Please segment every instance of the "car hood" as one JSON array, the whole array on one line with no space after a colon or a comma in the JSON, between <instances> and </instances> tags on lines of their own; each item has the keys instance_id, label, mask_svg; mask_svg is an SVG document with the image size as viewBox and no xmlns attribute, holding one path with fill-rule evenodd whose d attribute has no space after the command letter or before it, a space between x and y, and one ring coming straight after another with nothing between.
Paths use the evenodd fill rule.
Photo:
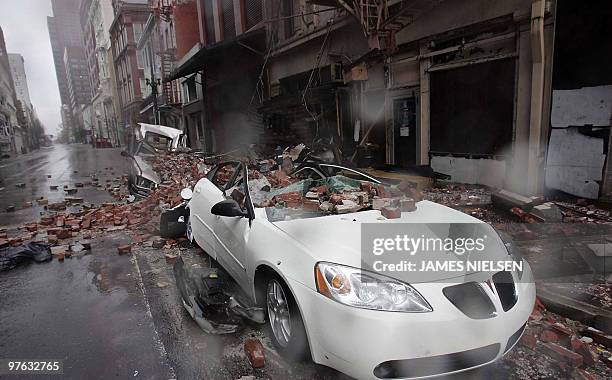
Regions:
<instances>
[{"instance_id":1,"label":"car hood","mask_svg":"<svg viewBox=\"0 0 612 380\"><path fill-rule=\"evenodd\" d=\"M361 253L361 228L364 223L388 224L399 223L406 223L406 234L417 237L427 228L426 224L444 223L448 224L477 223L479 228L486 232L490 232L486 245L487 251L480 256L489 260L508 260L508 254L504 244L491 226L479 220L461 212L430 201L421 201L416 204L417 209L412 212L403 212L401 218L393 219L385 219L378 210L363 211L354 213L274 222L273 224L306 248L316 261L324 261L362 268ZM413 282L431 282L463 277L476 272L461 272L433 271L425 274L420 273ZM448 253L442 252L427 252L427 259L443 261L448 259ZM400 278L387 271L384 275Z\"/></svg>"}]
</instances>

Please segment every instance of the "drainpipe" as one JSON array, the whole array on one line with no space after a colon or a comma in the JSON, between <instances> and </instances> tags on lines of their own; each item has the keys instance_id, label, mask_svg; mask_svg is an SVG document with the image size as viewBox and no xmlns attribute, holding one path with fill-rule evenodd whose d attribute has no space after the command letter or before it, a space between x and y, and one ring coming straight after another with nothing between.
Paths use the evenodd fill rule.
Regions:
<instances>
[{"instance_id":1,"label":"drainpipe","mask_svg":"<svg viewBox=\"0 0 612 380\"><path fill-rule=\"evenodd\" d=\"M545 63L544 48L544 29L545 1L541 0L532 3L531 18L531 27L532 69L529 141L528 163L527 174L527 192L530 194L537 194L541 188L541 138L544 88L544 79L545 75L544 70Z\"/></svg>"}]
</instances>

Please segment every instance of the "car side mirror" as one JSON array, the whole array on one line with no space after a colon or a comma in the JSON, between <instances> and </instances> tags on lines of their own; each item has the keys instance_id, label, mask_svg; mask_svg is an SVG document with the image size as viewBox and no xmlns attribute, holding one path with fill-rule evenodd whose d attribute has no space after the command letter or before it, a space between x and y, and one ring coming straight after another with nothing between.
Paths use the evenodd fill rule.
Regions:
<instances>
[{"instance_id":1,"label":"car side mirror","mask_svg":"<svg viewBox=\"0 0 612 380\"><path fill-rule=\"evenodd\" d=\"M233 199L228 199L219 202L214 205L211 209L211 213L215 215L230 217L246 217L249 215L242 210L237 202Z\"/></svg>"}]
</instances>

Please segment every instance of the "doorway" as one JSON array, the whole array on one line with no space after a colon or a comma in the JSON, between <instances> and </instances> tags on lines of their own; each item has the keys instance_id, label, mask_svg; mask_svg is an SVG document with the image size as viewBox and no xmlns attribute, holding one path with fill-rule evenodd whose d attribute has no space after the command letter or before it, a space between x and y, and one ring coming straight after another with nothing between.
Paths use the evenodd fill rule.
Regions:
<instances>
[{"instance_id":1,"label":"doorway","mask_svg":"<svg viewBox=\"0 0 612 380\"><path fill-rule=\"evenodd\" d=\"M393 120L394 142L394 162L396 166L403 167L407 167L416 165L417 142L418 120L417 114L418 104L418 100L416 96L411 96L407 97L399 98L393 100Z\"/></svg>"}]
</instances>

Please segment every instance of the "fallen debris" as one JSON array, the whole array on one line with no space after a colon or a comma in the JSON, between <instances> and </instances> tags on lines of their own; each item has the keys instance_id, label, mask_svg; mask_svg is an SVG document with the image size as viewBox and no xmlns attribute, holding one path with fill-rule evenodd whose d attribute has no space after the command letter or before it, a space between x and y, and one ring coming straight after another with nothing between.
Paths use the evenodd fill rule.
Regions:
<instances>
[{"instance_id":1,"label":"fallen debris","mask_svg":"<svg viewBox=\"0 0 612 380\"><path fill-rule=\"evenodd\" d=\"M257 323L264 324L265 313L262 308L251 306L242 300L240 290L230 285L235 284L227 274L220 269L212 268L205 268L198 265L187 266L181 257L177 257L173 269L176 281L185 308L203 331L213 334L226 334L236 332L243 323L242 319L245 318Z\"/></svg>"},{"instance_id":2,"label":"fallen debris","mask_svg":"<svg viewBox=\"0 0 612 380\"><path fill-rule=\"evenodd\" d=\"M6 240L0 238L0 271L11 269L23 263L31 261L39 263L52 260L52 256L50 248L48 244L30 242L17 247L8 247Z\"/></svg>"},{"instance_id":3,"label":"fallen debris","mask_svg":"<svg viewBox=\"0 0 612 380\"><path fill-rule=\"evenodd\" d=\"M252 338L248 338L244 343L244 349L248 359L251 364L253 368L262 368L265 364L265 351L263 346L259 340Z\"/></svg>"}]
</instances>

